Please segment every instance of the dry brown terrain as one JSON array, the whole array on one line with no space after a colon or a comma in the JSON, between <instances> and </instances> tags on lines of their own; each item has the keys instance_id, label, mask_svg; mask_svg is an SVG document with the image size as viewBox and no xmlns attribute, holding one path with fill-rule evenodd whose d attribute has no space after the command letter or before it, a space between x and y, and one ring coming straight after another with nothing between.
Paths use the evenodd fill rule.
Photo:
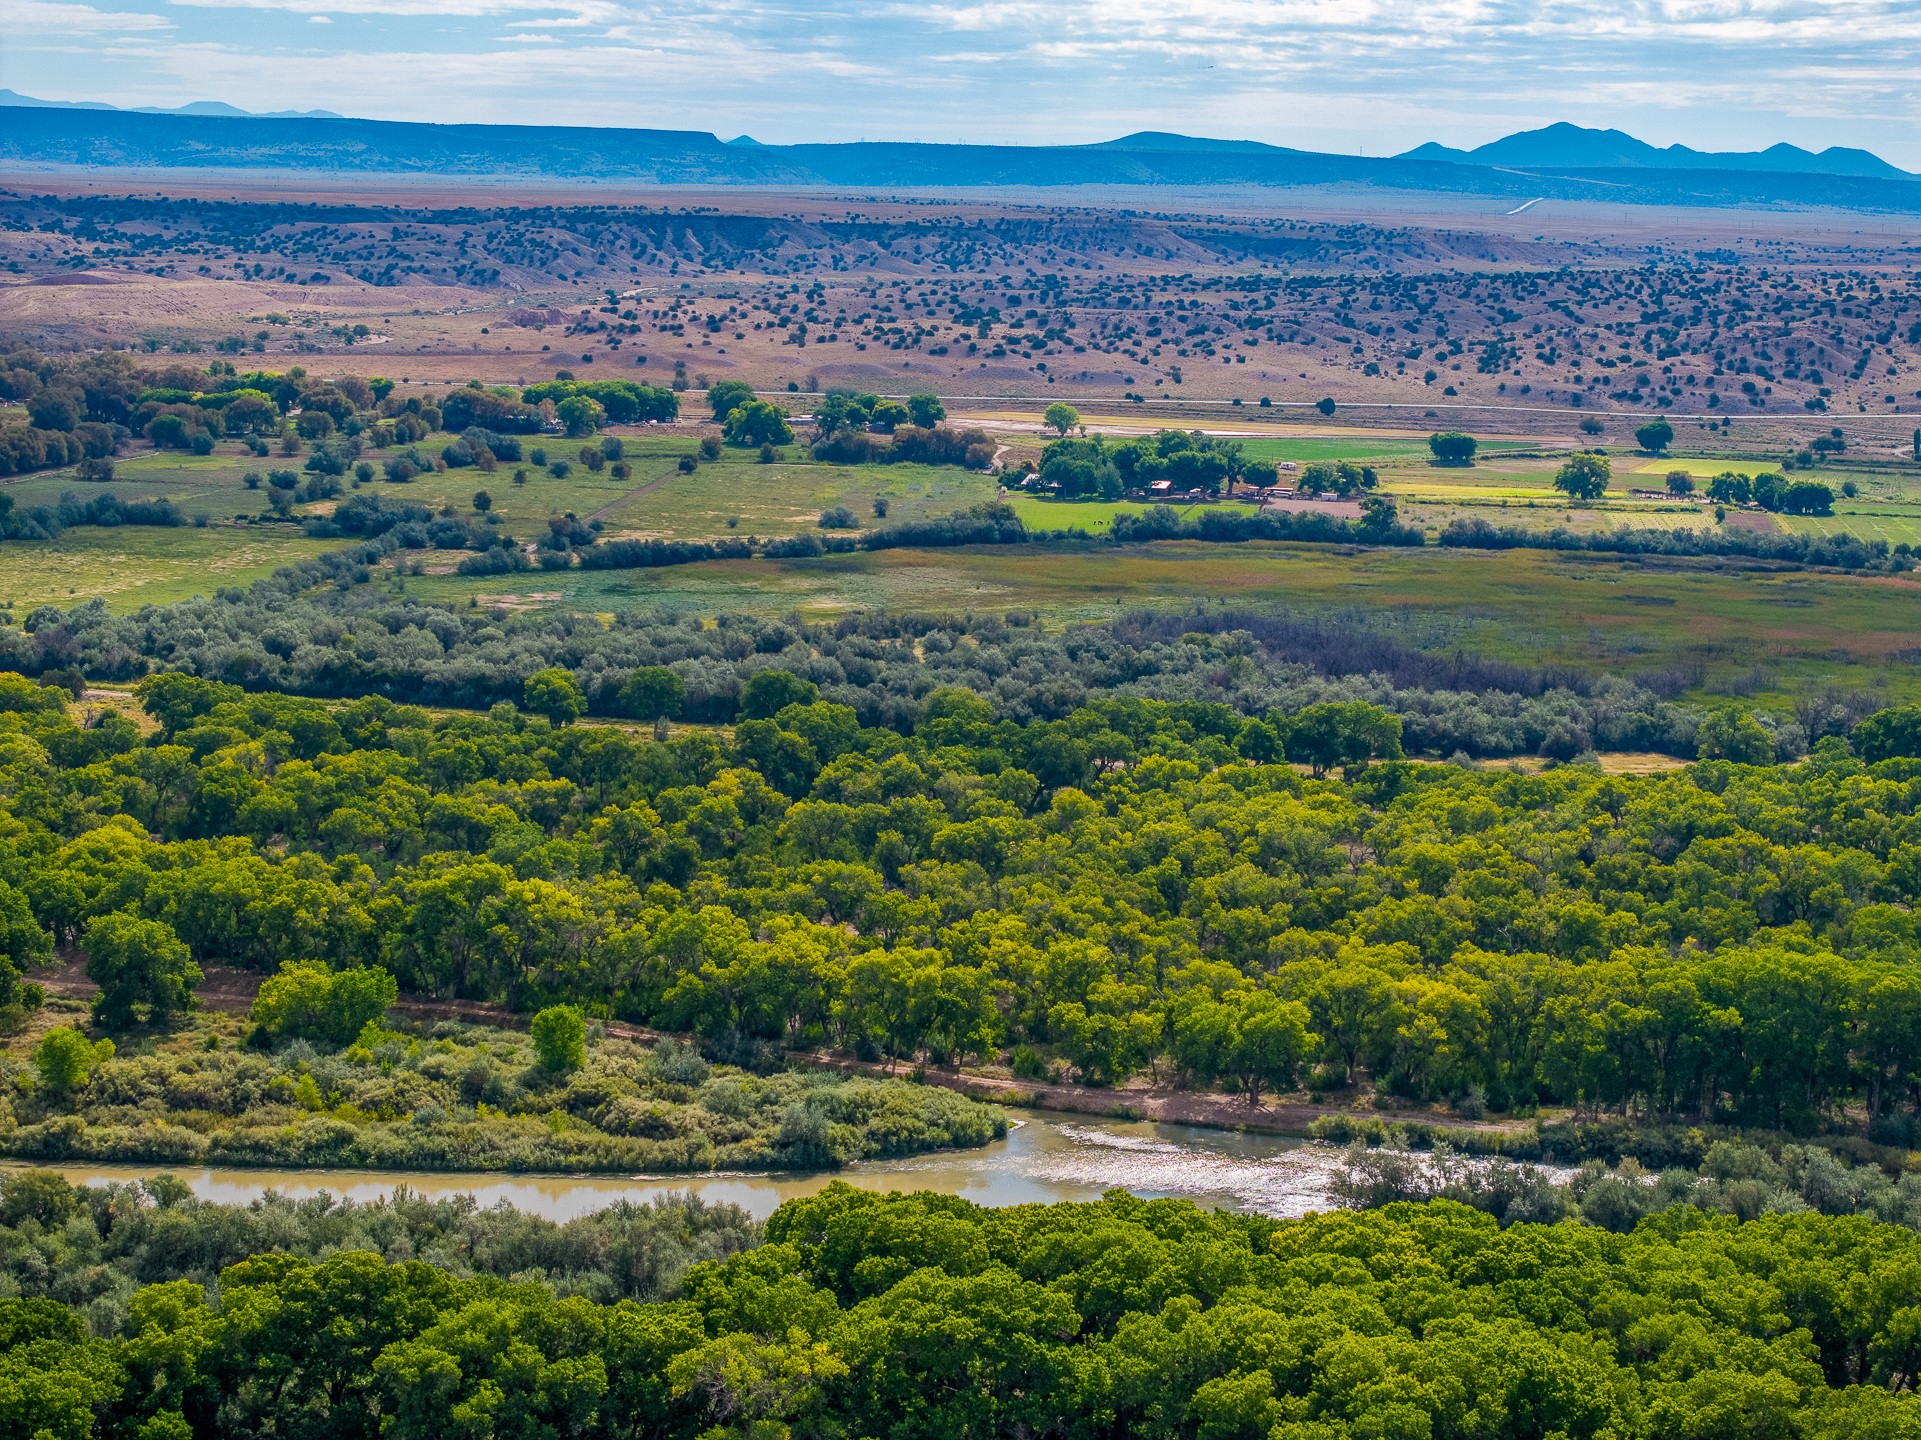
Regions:
<instances>
[{"instance_id":1,"label":"dry brown terrain","mask_svg":"<svg viewBox=\"0 0 1921 1440\"><path fill-rule=\"evenodd\" d=\"M1565 435L1579 412L1667 413L1745 444L1848 419L1850 442L1904 451L1921 405L1921 224L1897 218L1638 209L1547 201L1514 215L1485 199L1341 192L957 192L896 197L304 177L80 177L0 175L0 341L55 350L115 346L235 354L324 374L381 372L405 383L532 382L566 368L685 385L738 377L767 390L934 390L967 406L1070 399L1295 408L1332 397L1357 424Z\"/></svg>"}]
</instances>

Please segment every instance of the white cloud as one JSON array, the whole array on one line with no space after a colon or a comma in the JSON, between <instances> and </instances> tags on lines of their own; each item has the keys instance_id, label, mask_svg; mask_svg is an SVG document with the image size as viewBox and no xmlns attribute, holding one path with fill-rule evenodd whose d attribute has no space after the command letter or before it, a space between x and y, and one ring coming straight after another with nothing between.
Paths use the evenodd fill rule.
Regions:
<instances>
[{"instance_id":1,"label":"white cloud","mask_svg":"<svg viewBox=\"0 0 1921 1440\"><path fill-rule=\"evenodd\" d=\"M176 86L262 108L314 105L394 118L691 127L790 141L921 135L1066 144L1147 128L1242 136L1284 145L1386 154L1429 139L1465 145L1557 119L1624 128L1656 142L1753 149L1782 138L1806 145L1865 144L1903 163L1921 164L1921 0L1272 0L670 0L116 0L173 15L187 42L116 61L114 94ZM390 39L387 53L363 55L314 30L292 40L289 23L346 16L376 18ZM0 0L9 17L70 15L65 31L42 22L40 33L114 34L116 18L64 0ZM60 73L46 82L69 94L99 94L108 81L74 60L55 60L50 41L32 48ZM132 15L119 34L164 27L159 15ZM544 46L565 68L529 66L528 45Z\"/></svg>"},{"instance_id":2,"label":"white cloud","mask_svg":"<svg viewBox=\"0 0 1921 1440\"><path fill-rule=\"evenodd\" d=\"M10 0L4 12L8 33L17 36L37 33L52 35L91 35L121 33L133 31L150 32L173 29L172 23L163 16L134 12L103 12L85 4L61 3L57 0Z\"/></svg>"},{"instance_id":3,"label":"white cloud","mask_svg":"<svg viewBox=\"0 0 1921 1440\"><path fill-rule=\"evenodd\" d=\"M181 7L307 14L318 9L333 14L438 17L454 19L480 17L520 11L553 8L552 0L170 0L171 4Z\"/></svg>"}]
</instances>

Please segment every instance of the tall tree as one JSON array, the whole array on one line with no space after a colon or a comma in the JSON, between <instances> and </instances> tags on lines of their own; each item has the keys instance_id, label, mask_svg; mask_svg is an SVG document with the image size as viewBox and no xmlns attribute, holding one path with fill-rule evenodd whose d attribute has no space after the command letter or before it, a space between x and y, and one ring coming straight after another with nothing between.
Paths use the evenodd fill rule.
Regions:
<instances>
[{"instance_id":1,"label":"tall tree","mask_svg":"<svg viewBox=\"0 0 1921 1440\"><path fill-rule=\"evenodd\" d=\"M166 923L116 911L93 920L83 939L87 975L100 989L93 1008L97 1022L110 1029L123 1029L135 1023L144 1008L146 1022L159 1027L194 1004L193 992L204 976L186 946Z\"/></svg>"},{"instance_id":2,"label":"tall tree","mask_svg":"<svg viewBox=\"0 0 1921 1440\"><path fill-rule=\"evenodd\" d=\"M1561 466L1554 479L1554 486L1568 495L1574 501L1587 502L1599 499L1607 490L1611 477L1611 464L1606 456L1590 452L1581 452L1572 456Z\"/></svg>"},{"instance_id":3,"label":"tall tree","mask_svg":"<svg viewBox=\"0 0 1921 1440\"><path fill-rule=\"evenodd\" d=\"M529 712L543 716L556 726L565 725L587 713L586 699L570 671L557 667L549 667L529 677L523 687L523 705Z\"/></svg>"}]
</instances>

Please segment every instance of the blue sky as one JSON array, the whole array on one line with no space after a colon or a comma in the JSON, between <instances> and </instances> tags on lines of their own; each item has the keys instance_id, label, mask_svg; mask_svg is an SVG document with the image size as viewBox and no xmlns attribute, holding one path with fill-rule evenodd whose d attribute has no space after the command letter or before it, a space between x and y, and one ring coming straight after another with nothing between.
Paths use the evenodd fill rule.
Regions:
<instances>
[{"instance_id":1,"label":"blue sky","mask_svg":"<svg viewBox=\"0 0 1921 1440\"><path fill-rule=\"evenodd\" d=\"M1072 144L1150 127L1369 155L1397 151L1429 139L1466 146L1558 119L1625 129L1655 142L1747 150L1785 139L1812 148L1856 144L1921 171L1921 0L1060 0L901 3L886 0L294 0L0 0L0 85L44 98L166 105L217 98L254 110L323 108L376 118L691 128L776 142L873 138Z\"/></svg>"}]
</instances>

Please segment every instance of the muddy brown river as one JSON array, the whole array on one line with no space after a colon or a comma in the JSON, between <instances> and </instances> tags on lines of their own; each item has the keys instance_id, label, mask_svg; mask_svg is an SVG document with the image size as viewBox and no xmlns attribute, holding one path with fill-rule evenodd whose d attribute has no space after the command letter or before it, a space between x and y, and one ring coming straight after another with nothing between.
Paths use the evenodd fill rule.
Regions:
<instances>
[{"instance_id":1,"label":"muddy brown river","mask_svg":"<svg viewBox=\"0 0 1921 1440\"><path fill-rule=\"evenodd\" d=\"M1337 1148L1286 1137L1241 1134L1205 1128L1011 1109L1008 1138L978 1149L862 1163L831 1173L723 1173L653 1176L512 1174L295 1169L231 1169L153 1165L65 1164L50 1166L75 1182L127 1181L166 1172L177 1175L203 1200L244 1205L269 1190L292 1196L330 1195L364 1202L382 1198L400 1186L426 1196L471 1195L482 1207L503 1203L555 1220L567 1220L625 1200L642 1201L664 1194L692 1192L712 1202L732 1202L763 1218L786 1199L813 1194L835 1179L876 1191L934 1190L990 1206L1093 1199L1116 1187L1147 1198L1180 1197L1206 1206L1288 1217L1331 1207L1329 1184L1341 1152Z\"/></svg>"}]
</instances>

